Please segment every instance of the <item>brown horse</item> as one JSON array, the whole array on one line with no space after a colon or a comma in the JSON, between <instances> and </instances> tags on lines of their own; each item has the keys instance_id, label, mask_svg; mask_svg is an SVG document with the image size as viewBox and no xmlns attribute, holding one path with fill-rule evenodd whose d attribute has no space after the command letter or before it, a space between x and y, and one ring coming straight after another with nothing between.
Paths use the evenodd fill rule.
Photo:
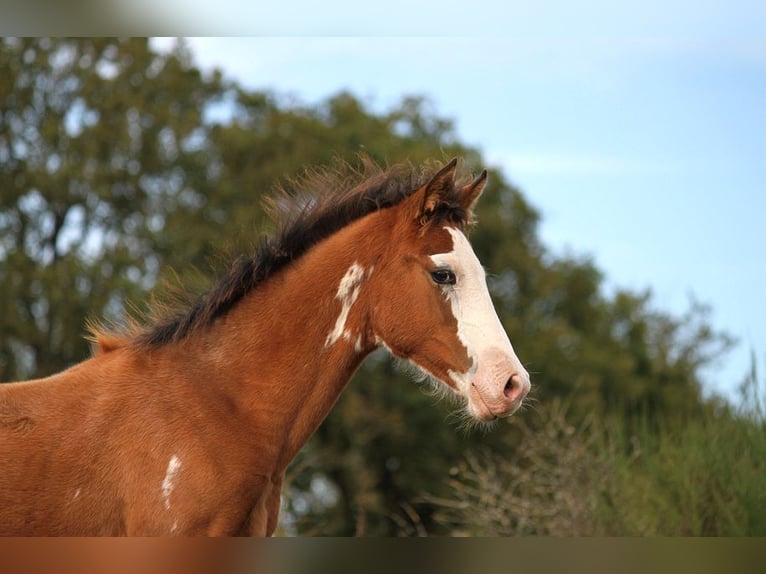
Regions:
<instances>
[{"instance_id":1,"label":"brown horse","mask_svg":"<svg viewBox=\"0 0 766 574\"><path fill-rule=\"evenodd\" d=\"M94 331L95 356L49 379L0 385L0 535L271 535L276 525L284 470L326 416L361 361L378 346L407 361L463 401L471 418L487 422L516 412L529 389L529 377L516 356L493 308L482 268L463 232L487 180L486 171L470 182L455 182L456 159L438 170L396 166L383 171L369 162L356 183L328 172L317 173L303 181L303 191L277 194L269 204L279 226L276 234L263 240L252 255L235 260L227 274L210 291L190 304L122 332Z\"/></svg>"}]
</instances>

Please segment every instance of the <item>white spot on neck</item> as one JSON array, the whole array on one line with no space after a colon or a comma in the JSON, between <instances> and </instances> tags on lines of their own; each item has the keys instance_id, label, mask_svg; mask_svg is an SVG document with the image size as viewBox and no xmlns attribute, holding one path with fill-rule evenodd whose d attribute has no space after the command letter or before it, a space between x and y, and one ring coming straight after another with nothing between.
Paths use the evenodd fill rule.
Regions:
<instances>
[{"instance_id":1,"label":"white spot on neck","mask_svg":"<svg viewBox=\"0 0 766 574\"><path fill-rule=\"evenodd\" d=\"M362 266L355 262L350 267L341 280L335 297L341 302L342 306L341 311L332 330L327 336L325 344L326 348L331 346L341 338L347 341L351 340L351 332L346 328L346 324L350 310L360 294L362 280L364 276L364 270Z\"/></svg>"},{"instance_id":2,"label":"white spot on neck","mask_svg":"<svg viewBox=\"0 0 766 574\"><path fill-rule=\"evenodd\" d=\"M170 511L170 496L174 490L176 477L181 467L181 461L179 457L174 454L169 460L165 476L161 487L165 508Z\"/></svg>"}]
</instances>

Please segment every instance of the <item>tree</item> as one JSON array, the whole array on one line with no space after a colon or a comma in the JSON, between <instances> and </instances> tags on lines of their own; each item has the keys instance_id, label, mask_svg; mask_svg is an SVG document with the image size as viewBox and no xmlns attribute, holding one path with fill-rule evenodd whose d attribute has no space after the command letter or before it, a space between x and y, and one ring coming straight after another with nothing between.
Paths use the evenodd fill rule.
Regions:
<instances>
[{"instance_id":1,"label":"tree","mask_svg":"<svg viewBox=\"0 0 766 574\"><path fill-rule=\"evenodd\" d=\"M88 352L82 337L84 317L120 317L125 299L137 300L154 284L164 260L160 235L168 215L184 208L194 200L189 188L205 161L198 158L205 136L201 113L221 92L220 78L205 79L190 63L182 48L164 56L151 51L146 40L64 40L4 39L0 45L0 194L0 279L4 287L0 315L0 380L50 374L82 359Z\"/></svg>"}]
</instances>

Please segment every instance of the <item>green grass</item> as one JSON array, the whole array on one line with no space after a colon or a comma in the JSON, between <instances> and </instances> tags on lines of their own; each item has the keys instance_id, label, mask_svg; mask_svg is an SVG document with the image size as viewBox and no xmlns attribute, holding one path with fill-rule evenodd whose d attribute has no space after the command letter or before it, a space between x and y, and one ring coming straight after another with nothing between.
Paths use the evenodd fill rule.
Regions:
<instances>
[{"instance_id":1,"label":"green grass","mask_svg":"<svg viewBox=\"0 0 766 574\"><path fill-rule=\"evenodd\" d=\"M656 431L642 430L628 435L620 423L611 423L595 454L605 472L602 483L597 485L598 493L594 519L604 534L623 536L759 536L766 534L766 430L762 420L728 414L723 414L682 424L667 422Z\"/></svg>"},{"instance_id":2,"label":"green grass","mask_svg":"<svg viewBox=\"0 0 766 574\"><path fill-rule=\"evenodd\" d=\"M674 417L648 420L627 419L615 416L572 424L563 402L553 401L511 424L518 425L521 438L513 457L490 452L469 454L458 475L449 479L450 496L426 499L437 508L436 516L446 533L465 535L650 536L766 536L766 426L755 368L742 389L742 404L736 408L726 404L711 403L707 413L682 420Z\"/></svg>"}]
</instances>

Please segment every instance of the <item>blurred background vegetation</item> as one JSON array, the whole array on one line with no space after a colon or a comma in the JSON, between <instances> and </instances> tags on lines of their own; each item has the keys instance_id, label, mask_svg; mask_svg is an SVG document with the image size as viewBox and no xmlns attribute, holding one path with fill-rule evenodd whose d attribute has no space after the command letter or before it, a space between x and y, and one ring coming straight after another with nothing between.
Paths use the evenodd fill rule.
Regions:
<instances>
[{"instance_id":1,"label":"blurred background vegetation","mask_svg":"<svg viewBox=\"0 0 766 574\"><path fill-rule=\"evenodd\" d=\"M368 359L326 421L287 472L280 534L325 535L765 535L766 527L766 436L757 356L743 378L740 397L707 397L703 392L702 372L734 342L709 324L707 307L693 302L684 316L672 316L653 307L650 293L625 290L606 295L600 270L588 257L552 255L538 237L539 212L499 171L492 171L471 242L487 268L495 305L518 353L532 374L535 395L527 409L489 432L467 434L451 423L451 407L437 402L395 370L391 361L378 352ZM394 109L377 114L351 93L340 93L310 108L268 92L252 92L216 73L203 75L181 44L169 53L154 53L145 39L4 39L0 50L0 381L46 376L90 356L83 334L86 317L119 320L132 305L141 309L166 279L203 286L214 277L217 259L254 241L267 227L259 201L277 182L339 157L351 161L363 151L382 163L462 156L465 170L484 168L481 152L459 142L452 125L421 97L404 97Z\"/></svg>"}]
</instances>

